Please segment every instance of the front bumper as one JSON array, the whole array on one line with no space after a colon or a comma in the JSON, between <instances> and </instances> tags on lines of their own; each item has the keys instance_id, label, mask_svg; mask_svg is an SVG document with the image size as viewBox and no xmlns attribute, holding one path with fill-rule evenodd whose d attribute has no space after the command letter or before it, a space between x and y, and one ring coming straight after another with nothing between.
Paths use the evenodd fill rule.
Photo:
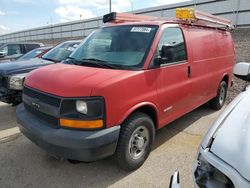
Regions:
<instances>
[{"instance_id":1,"label":"front bumper","mask_svg":"<svg viewBox=\"0 0 250 188\"><path fill-rule=\"evenodd\" d=\"M203 178L202 181L206 183L207 187L221 187L221 183L225 183L221 181L223 176L227 177L232 183L234 188L250 187L250 183L238 173L238 171L231 167L230 164L225 163L224 161L210 151L209 148L204 149L200 146L199 151L197 157L200 156L205 160L207 164L212 166L217 173L215 173L211 179L210 175L212 174L207 170L209 170L206 166L205 170L201 173L209 176L209 178ZM195 183L195 187L199 187L197 184L197 170L200 168L201 164L198 158L195 162L193 172L193 178ZM217 180L217 181L214 180L218 179Z\"/></svg>"},{"instance_id":2,"label":"front bumper","mask_svg":"<svg viewBox=\"0 0 250 188\"><path fill-rule=\"evenodd\" d=\"M77 130L58 128L58 129L50 127L47 123L30 113L25 109L23 103L17 107L16 112L20 130L24 135L37 145L45 150L50 154L57 157L74 160L85 161L87 162L94 161L104 158L111 155L115 152L120 130L120 126L116 126L111 128L95 131L87 131Z\"/></svg>"},{"instance_id":3,"label":"front bumper","mask_svg":"<svg viewBox=\"0 0 250 188\"><path fill-rule=\"evenodd\" d=\"M5 103L12 104L10 103L16 104L20 104L22 100L22 91L20 90L21 91L15 90L11 90L6 87L2 86L0 86L0 101Z\"/></svg>"}]
</instances>

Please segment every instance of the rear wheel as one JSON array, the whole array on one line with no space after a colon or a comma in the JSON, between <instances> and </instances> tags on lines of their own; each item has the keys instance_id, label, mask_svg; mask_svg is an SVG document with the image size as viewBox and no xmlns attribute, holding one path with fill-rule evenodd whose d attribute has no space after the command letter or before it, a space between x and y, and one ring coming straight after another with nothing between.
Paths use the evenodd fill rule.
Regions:
<instances>
[{"instance_id":1,"label":"rear wheel","mask_svg":"<svg viewBox=\"0 0 250 188\"><path fill-rule=\"evenodd\" d=\"M220 110L223 106L225 102L227 94L227 83L224 81L223 80L220 84L220 85L217 92L217 96L210 101L210 104L211 108L215 109L216 110Z\"/></svg>"},{"instance_id":2,"label":"rear wheel","mask_svg":"<svg viewBox=\"0 0 250 188\"><path fill-rule=\"evenodd\" d=\"M115 155L118 165L123 169L129 171L135 170L141 166L147 158L151 150L152 145L154 140L154 132L155 134L154 124L151 118L147 115L143 113L135 113L126 120L123 124L121 128L119 139Z\"/></svg>"}]
</instances>

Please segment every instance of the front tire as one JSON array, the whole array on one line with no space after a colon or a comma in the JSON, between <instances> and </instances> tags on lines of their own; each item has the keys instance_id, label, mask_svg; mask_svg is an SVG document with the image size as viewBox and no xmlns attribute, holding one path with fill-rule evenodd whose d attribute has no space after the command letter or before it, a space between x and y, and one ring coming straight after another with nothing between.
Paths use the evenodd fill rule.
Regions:
<instances>
[{"instance_id":1,"label":"front tire","mask_svg":"<svg viewBox=\"0 0 250 188\"><path fill-rule=\"evenodd\" d=\"M123 169L127 171L132 171L138 169L144 162L147 158L151 150L155 135L155 131L154 124L152 120L148 115L143 113L137 112L130 116L122 125L119 138L115 155L118 165Z\"/></svg>"},{"instance_id":2,"label":"front tire","mask_svg":"<svg viewBox=\"0 0 250 188\"><path fill-rule=\"evenodd\" d=\"M227 92L227 83L224 81L223 80L220 84L220 85L217 92L217 96L210 101L210 104L211 108L215 109L216 110L220 110L223 106L226 100Z\"/></svg>"}]
</instances>

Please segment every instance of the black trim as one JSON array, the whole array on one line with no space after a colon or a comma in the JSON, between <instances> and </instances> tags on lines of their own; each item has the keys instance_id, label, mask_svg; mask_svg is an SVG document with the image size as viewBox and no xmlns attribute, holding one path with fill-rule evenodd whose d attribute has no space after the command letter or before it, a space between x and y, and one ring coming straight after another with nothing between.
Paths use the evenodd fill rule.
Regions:
<instances>
[{"instance_id":1,"label":"black trim","mask_svg":"<svg viewBox=\"0 0 250 188\"><path fill-rule=\"evenodd\" d=\"M112 12L112 13L107 14L103 16L103 23L105 23L113 21L116 19L117 13L116 12Z\"/></svg>"}]
</instances>

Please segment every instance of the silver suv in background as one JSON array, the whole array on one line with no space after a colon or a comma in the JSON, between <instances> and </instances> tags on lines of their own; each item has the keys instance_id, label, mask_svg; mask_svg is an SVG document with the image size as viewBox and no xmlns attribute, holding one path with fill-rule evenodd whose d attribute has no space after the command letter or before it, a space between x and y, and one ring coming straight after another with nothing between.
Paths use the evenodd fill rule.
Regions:
<instances>
[{"instance_id":1,"label":"silver suv in background","mask_svg":"<svg viewBox=\"0 0 250 188\"><path fill-rule=\"evenodd\" d=\"M3 45L0 46L0 63L5 62L7 62L15 60L24 54L25 54L30 51L37 48L45 46L41 43L27 42L14 42L12 43L7 43Z\"/></svg>"}]
</instances>

